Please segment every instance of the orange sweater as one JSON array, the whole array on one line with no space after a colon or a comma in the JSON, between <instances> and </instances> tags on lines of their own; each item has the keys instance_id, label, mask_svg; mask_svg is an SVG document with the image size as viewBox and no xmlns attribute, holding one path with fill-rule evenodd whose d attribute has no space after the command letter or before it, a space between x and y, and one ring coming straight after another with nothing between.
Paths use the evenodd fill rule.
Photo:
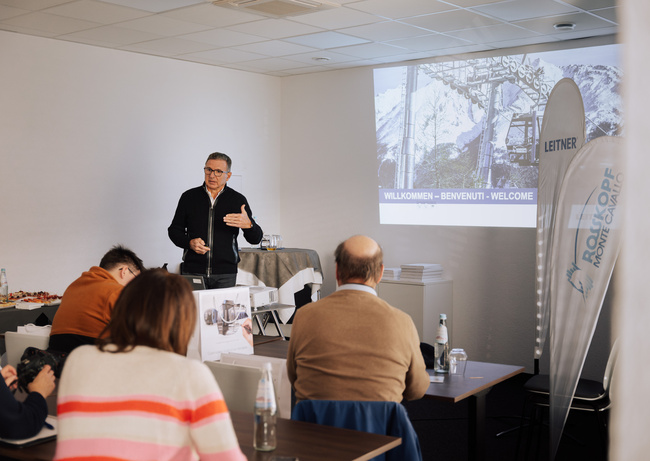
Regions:
<instances>
[{"instance_id":1,"label":"orange sweater","mask_svg":"<svg viewBox=\"0 0 650 461\"><path fill-rule=\"evenodd\" d=\"M110 320L114 305L123 287L109 272L102 268L94 266L85 272L67 288L63 295L60 305L55 315L52 326L51 335L64 334L73 334L97 338Z\"/></svg>"}]
</instances>

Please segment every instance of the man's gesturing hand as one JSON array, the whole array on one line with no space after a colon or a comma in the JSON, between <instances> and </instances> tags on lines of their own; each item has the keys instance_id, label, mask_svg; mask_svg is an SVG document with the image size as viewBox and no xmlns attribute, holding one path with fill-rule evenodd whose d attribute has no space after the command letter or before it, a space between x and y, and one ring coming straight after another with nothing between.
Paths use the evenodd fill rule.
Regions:
<instances>
[{"instance_id":1,"label":"man's gesturing hand","mask_svg":"<svg viewBox=\"0 0 650 461\"><path fill-rule=\"evenodd\" d=\"M241 206L241 213L235 213L227 214L224 218L224 222L229 226L234 227L238 227L243 229L247 229L252 227L252 223L249 218L247 213L245 210L245 204Z\"/></svg>"}]
</instances>

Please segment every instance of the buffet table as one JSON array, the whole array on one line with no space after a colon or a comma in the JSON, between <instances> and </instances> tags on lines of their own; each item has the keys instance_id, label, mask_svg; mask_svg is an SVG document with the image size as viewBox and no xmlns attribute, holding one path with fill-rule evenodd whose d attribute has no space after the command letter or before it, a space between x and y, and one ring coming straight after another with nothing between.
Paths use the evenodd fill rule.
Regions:
<instances>
[{"instance_id":1,"label":"buffet table","mask_svg":"<svg viewBox=\"0 0 650 461\"><path fill-rule=\"evenodd\" d=\"M264 286L278 288L278 303L288 305L295 305L295 299L294 294L304 289L305 285L311 287L311 300L317 300L323 280L320 261L317 251L309 249L289 248L274 250L250 249L240 249L240 256L241 260L238 266L237 285L252 286ZM283 309L277 313L281 321L285 323L290 319L295 309Z\"/></svg>"},{"instance_id":2,"label":"buffet table","mask_svg":"<svg viewBox=\"0 0 650 461\"><path fill-rule=\"evenodd\" d=\"M48 321L46 323L51 324L59 305L58 303L53 305L46 305L30 309L19 309L12 307L0 309L0 355L5 352L4 339L4 332L9 331L17 331L18 326L23 326L30 323L35 323L38 317L42 314L46 316Z\"/></svg>"}]
</instances>

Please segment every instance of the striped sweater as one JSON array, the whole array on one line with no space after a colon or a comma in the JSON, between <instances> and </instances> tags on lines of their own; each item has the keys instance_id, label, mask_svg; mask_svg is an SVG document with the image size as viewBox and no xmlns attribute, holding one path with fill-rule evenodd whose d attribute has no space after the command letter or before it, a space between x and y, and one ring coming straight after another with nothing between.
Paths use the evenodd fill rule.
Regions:
<instances>
[{"instance_id":1,"label":"striped sweater","mask_svg":"<svg viewBox=\"0 0 650 461\"><path fill-rule=\"evenodd\" d=\"M113 353L101 352L94 346L83 346L74 350L67 359L58 389L58 413L59 431L55 459L60 460L173 460L206 460L210 461L247 460L240 449L225 402L213 375L204 364L176 354L142 346L126 353Z\"/></svg>"}]
</instances>

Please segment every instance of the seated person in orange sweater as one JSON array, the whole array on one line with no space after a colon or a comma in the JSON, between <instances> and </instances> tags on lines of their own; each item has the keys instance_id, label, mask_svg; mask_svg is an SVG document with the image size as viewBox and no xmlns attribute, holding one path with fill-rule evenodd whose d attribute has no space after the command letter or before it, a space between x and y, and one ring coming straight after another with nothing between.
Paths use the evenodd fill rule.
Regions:
<instances>
[{"instance_id":1,"label":"seated person in orange sweater","mask_svg":"<svg viewBox=\"0 0 650 461\"><path fill-rule=\"evenodd\" d=\"M325 400L400 401L422 398L429 385L429 378L421 351L418 333L410 316L377 297L375 289L383 274L382 251L379 245L369 237L358 235L350 238L338 246L335 253L337 292L297 310L292 327L287 360L287 372L297 400Z\"/></svg>"},{"instance_id":2,"label":"seated person in orange sweater","mask_svg":"<svg viewBox=\"0 0 650 461\"><path fill-rule=\"evenodd\" d=\"M48 350L68 353L78 346L86 344L93 344L110 321L111 316L114 305L123 288L141 272L144 268L142 261L133 251L118 245L114 247L105 254L100 262L99 267L94 266L85 272L67 288L63 295L61 302L53 320Z\"/></svg>"}]
</instances>

